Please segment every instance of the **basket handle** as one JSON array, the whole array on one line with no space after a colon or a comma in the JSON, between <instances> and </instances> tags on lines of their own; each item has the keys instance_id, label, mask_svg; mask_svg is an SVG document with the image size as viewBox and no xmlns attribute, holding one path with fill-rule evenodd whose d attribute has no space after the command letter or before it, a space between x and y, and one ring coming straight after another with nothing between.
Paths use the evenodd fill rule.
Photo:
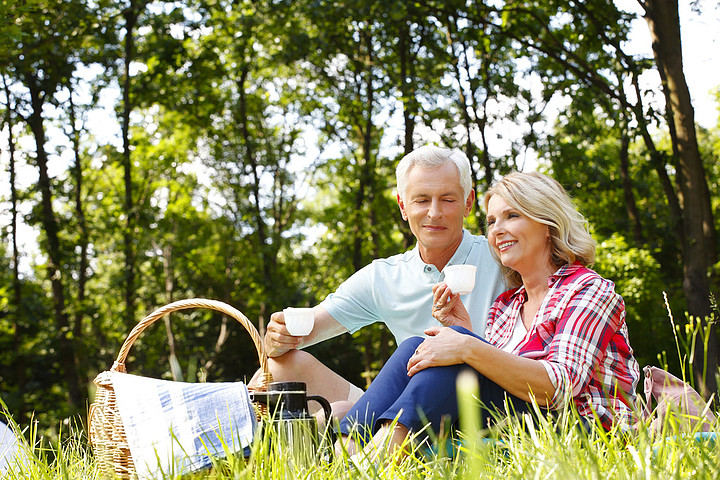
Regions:
<instances>
[{"instance_id":1,"label":"basket handle","mask_svg":"<svg viewBox=\"0 0 720 480\"><path fill-rule=\"evenodd\" d=\"M125 361L132 345L142 332L149 326L162 317L175 311L197 308L204 308L218 311L230 316L239 322L247 331L250 335L257 351L261 370L263 378L271 379L268 367L268 361L263 342L257 330L247 317L233 307L220 301L205 299L187 299L173 302L157 309L141 320L132 330L123 344L110 371L126 373Z\"/></svg>"}]
</instances>

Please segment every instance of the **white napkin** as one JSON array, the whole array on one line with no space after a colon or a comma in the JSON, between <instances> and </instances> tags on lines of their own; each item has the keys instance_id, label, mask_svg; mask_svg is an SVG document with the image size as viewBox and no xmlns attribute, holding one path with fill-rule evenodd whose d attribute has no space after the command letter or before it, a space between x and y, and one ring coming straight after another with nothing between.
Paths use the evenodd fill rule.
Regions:
<instances>
[{"instance_id":1,"label":"white napkin","mask_svg":"<svg viewBox=\"0 0 720 480\"><path fill-rule=\"evenodd\" d=\"M19 453L19 443L12 430L6 426L3 422L0 422L0 477L3 477L3 474L12 470Z\"/></svg>"},{"instance_id":2,"label":"white napkin","mask_svg":"<svg viewBox=\"0 0 720 480\"><path fill-rule=\"evenodd\" d=\"M212 457L224 457L226 452L237 452L251 444L256 426L255 416L246 386L242 382L224 383L186 383L160 380L117 372L111 372L118 410L122 420L130 450L139 479L151 479L194 471L210 465Z\"/></svg>"}]
</instances>

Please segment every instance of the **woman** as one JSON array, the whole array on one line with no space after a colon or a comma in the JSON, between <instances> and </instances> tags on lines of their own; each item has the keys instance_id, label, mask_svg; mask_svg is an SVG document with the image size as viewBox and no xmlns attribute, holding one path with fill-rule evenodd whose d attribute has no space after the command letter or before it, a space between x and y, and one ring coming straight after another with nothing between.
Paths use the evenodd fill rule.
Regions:
<instances>
[{"instance_id":1,"label":"woman","mask_svg":"<svg viewBox=\"0 0 720 480\"><path fill-rule=\"evenodd\" d=\"M409 432L421 430L427 423L437 432L443 418L457 421L456 377L461 370L471 367L479 379L484 421L491 421L493 410L503 412L506 397L518 413L530 411L532 398L541 406L555 411L571 400L583 418L607 428L617 422L630 424L639 369L628 342L623 299L614 290L614 285L588 268L594 262L595 246L584 218L573 206L569 197L559 183L547 176L536 173L512 173L491 187L484 197L489 243L505 274L510 289L498 297L489 313L485 341L471 332L471 321L458 295L453 295L444 283L434 286L433 316L444 326L426 329L427 338L412 337L401 344L363 396L341 421L340 430L346 440L354 427L359 427L360 434L373 434L372 444L378 447L388 441L392 448L400 445ZM352 454L356 448L351 439L347 448Z\"/></svg>"}]
</instances>

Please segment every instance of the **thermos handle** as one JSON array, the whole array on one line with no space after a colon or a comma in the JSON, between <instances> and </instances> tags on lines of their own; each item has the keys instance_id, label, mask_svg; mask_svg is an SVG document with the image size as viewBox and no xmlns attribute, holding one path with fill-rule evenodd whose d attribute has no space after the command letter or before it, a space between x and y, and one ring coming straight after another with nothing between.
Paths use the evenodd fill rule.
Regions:
<instances>
[{"instance_id":1,"label":"thermos handle","mask_svg":"<svg viewBox=\"0 0 720 480\"><path fill-rule=\"evenodd\" d=\"M325 434L329 433L330 445L334 444L335 440L335 432L333 428L332 429L333 424L331 416L331 407L328 401L324 397L318 396L308 396L307 399L309 401L313 400L319 403L324 411L325 417Z\"/></svg>"},{"instance_id":2,"label":"thermos handle","mask_svg":"<svg viewBox=\"0 0 720 480\"><path fill-rule=\"evenodd\" d=\"M329 425L331 421L331 407L328 401L324 397L318 396L307 396L307 401L311 401L313 400L319 403L324 411L326 422Z\"/></svg>"}]
</instances>

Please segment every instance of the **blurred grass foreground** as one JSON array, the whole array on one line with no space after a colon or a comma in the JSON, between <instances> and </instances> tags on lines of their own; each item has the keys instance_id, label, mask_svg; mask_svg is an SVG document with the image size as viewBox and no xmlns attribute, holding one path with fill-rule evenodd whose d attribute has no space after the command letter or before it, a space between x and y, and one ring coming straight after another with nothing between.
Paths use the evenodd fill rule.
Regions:
<instances>
[{"instance_id":1,"label":"blurred grass foreground","mask_svg":"<svg viewBox=\"0 0 720 480\"><path fill-rule=\"evenodd\" d=\"M214 460L212 468L186 475L167 472L162 479L336 479L340 478L397 479L431 478L446 479L505 478L509 479L546 478L630 479L649 478L671 478L716 479L720 477L720 450L716 444L715 434L692 431L680 433L671 421L666 422L663 432L653 436L645 424L629 432L605 431L599 428L587 432L578 427L578 417L571 411L565 411L550 421L535 416L510 419L490 430L478 428L471 418L464 421L454 443L432 435L430 447L409 442L406 449L409 455L386 458L381 461L351 461L346 454L333 455L327 445L315 461L308 463L295 462L274 448L270 429L255 439L250 456L228 454L226 458ZM72 424L65 426L58 440L50 441L38 435L37 426L20 430L6 414L4 418L19 439L15 456L8 461L3 479L73 479L86 480L103 478L93 456L82 425ZM462 411L470 411L475 404L472 385L462 387ZM718 420L712 426L712 432L718 432Z\"/></svg>"}]
</instances>

